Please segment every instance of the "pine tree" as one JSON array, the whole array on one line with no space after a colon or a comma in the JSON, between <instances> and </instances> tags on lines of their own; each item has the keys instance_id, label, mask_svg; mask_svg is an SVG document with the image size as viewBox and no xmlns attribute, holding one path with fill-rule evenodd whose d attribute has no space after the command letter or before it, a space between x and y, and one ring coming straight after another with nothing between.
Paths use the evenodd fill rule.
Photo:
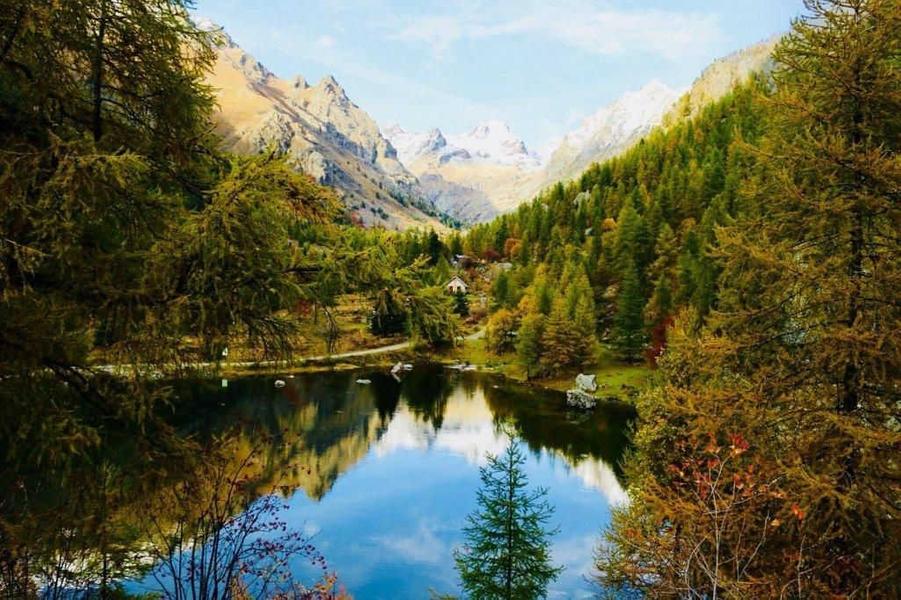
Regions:
<instances>
[{"instance_id":1,"label":"pine tree","mask_svg":"<svg viewBox=\"0 0 901 600\"><path fill-rule=\"evenodd\" d=\"M645 304L641 291L637 269L632 263L625 268L625 274L622 281L617 302L617 311L614 318L614 325L611 335L611 344L620 356L626 360L635 361L641 358L646 342L646 335L643 311Z\"/></svg>"},{"instance_id":2,"label":"pine tree","mask_svg":"<svg viewBox=\"0 0 901 600\"><path fill-rule=\"evenodd\" d=\"M470 597L488 600L532 600L546 596L548 584L555 580L563 569L551 563L549 538L557 532L547 528L554 509L546 502L546 490L540 488L533 491L528 490L528 480L524 472L525 457L518 443L512 442L500 457L488 456L488 465L479 469L482 485L477 496L478 509L468 517L464 533L466 540L464 548L455 551L454 558L465 590Z\"/></svg>"},{"instance_id":3,"label":"pine tree","mask_svg":"<svg viewBox=\"0 0 901 600\"><path fill-rule=\"evenodd\" d=\"M467 317L470 313L469 303L466 293L459 292L454 294L453 308L453 312L460 317Z\"/></svg>"}]
</instances>

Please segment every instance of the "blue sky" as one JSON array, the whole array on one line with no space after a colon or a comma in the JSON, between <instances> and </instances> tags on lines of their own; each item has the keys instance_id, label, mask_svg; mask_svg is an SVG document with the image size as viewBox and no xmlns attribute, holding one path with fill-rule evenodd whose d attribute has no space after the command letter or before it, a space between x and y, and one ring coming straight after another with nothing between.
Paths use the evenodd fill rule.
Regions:
<instances>
[{"instance_id":1,"label":"blue sky","mask_svg":"<svg viewBox=\"0 0 901 600\"><path fill-rule=\"evenodd\" d=\"M596 109L655 78L673 87L685 87L714 59L785 30L801 8L801 0L554 0L417 0L196 0L196 13L223 25L237 43L282 78L300 74L313 83L328 73L334 75L353 100L384 126L397 122L410 131L439 127L446 133L463 132L485 119L504 119L530 146L539 149L563 134Z\"/></svg>"}]
</instances>

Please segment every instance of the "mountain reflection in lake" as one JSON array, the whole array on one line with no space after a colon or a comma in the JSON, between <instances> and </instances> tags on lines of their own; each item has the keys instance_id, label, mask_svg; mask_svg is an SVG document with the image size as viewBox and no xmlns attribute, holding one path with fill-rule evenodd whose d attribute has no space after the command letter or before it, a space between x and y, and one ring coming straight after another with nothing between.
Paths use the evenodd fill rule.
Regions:
<instances>
[{"instance_id":1,"label":"mountain reflection in lake","mask_svg":"<svg viewBox=\"0 0 901 600\"><path fill-rule=\"evenodd\" d=\"M561 532L554 538L554 559L567 567L552 589L552 596L576 597L592 588L585 581L602 526L609 520L609 506L626 498L615 470L625 446L627 425L634 413L626 406L602 406L588 414L566 410L562 394L547 392L472 373L461 374L420 366L398 382L386 374L357 372L304 375L287 381L287 387L276 391L270 378L231 381L225 390L217 382L188 390L211 407L203 427L212 432L238 420L280 434L281 444L273 446L267 459L292 474L280 486L289 499L288 524L317 534L314 542L355 598L424 598L429 588L448 593L458 589L451 549L460 542L465 516L474 508L479 466L484 463L485 454L502 452L508 441L501 425L507 422L532 452L527 467L531 483L547 487ZM371 379L371 385L356 384L360 377Z\"/></svg>"},{"instance_id":2,"label":"mountain reflection in lake","mask_svg":"<svg viewBox=\"0 0 901 600\"><path fill-rule=\"evenodd\" d=\"M279 516L290 528L314 535L313 542L350 593L357 599L427 598L429 589L450 594L458 590L451 550L461 542L465 517L475 506L478 472L486 453L500 453L508 442L506 431L513 432L530 451L526 470L532 485L549 488L548 500L557 508L552 524L561 528L553 540L553 559L567 568L551 589L550 597L583 597L593 589L584 578L591 573L593 551L612 505L626 499L616 468L626 444L626 432L634 411L623 405L600 405L592 414L566 410L562 394L511 384L487 375L449 372L437 367L418 366L399 381L379 372L314 373L288 378L285 388L275 389L271 376L232 380L224 388L219 380L175 383L175 414L168 419L174 433L202 446L214 444L238 451L253 447L260 450L246 473L256 495L276 494L286 499L287 509ZM126 586L131 592L152 591L156 584L150 577L140 576ZM297 559L290 566L301 581L317 575L305 560ZM134 508L133 503L118 512L134 519L160 512L150 508ZM166 464L165 485L171 485L173 464ZM145 542L139 533L131 539L136 548ZM150 461L137 468L153 471L157 466ZM371 385L355 383L358 378L371 379Z\"/></svg>"}]
</instances>

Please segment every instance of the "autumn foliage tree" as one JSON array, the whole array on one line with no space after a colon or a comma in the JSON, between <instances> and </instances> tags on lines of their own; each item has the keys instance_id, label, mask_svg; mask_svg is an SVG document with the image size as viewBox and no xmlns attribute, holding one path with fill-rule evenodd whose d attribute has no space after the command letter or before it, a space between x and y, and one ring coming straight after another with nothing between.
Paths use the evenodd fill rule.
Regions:
<instances>
[{"instance_id":1,"label":"autumn foliage tree","mask_svg":"<svg viewBox=\"0 0 901 600\"><path fill-rule=\"evenodd\" d=\"M776 50L775 92L767 102L768 132L760 145L750 150L758 162L753 177L744 182L742 209L733 224L718 228L719 304L704 326L695 315L680 316L661 361L665 383L642 398L637 457L632 461L633 503L618 515L599 563L604 583L620 589L640 589L652 596L755 597L892 597L899 587L899 468L893 458L901 448L897 419L897 377L901 369L897 333L901 328L898 241L900 172L897 154L901 124L901 79L896 66L901 36L901 12L894 0L806 1L807 12ZM713 474L725 483L717 496L708 484ZM723 507L730 507L726 524L715 520ZM758 491L746 501L736 502L751 486Z\"/></svg>"}]
</instances>

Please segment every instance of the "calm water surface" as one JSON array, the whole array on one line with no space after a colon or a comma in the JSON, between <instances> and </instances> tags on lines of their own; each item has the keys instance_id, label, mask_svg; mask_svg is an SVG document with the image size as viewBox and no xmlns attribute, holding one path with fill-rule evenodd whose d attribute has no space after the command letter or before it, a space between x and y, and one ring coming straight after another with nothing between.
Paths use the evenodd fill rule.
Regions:
<instances>
[{"instance_id":1,"label":"calm water surface","mask_svg":"<svg viewBox=\"0 0 901 600\"><path fill-rule=\"evenodd\" d=\"M209 434L232 429L237 422L249 432L271 431L279 441L269 446L267 462L280 464L288 475L279 481L278 492L286 498L289 509L281 515L292 528L315 534L314 542L349 592L359 600L425 598L430 589L445 593L459 592L451 553L461 542L465 516L474 509L480 467L487 453L500 453L509 442L510 431L530 450L526 469L532 485L546 487L556 511L552 522L560 531L553 539L553 559L566 568L548 595L553 598L582 598L598 592L586 578L591 575L593 551L603 527L609 522L611 505L624 501L624 490L616 468L626 444L626 430L634 414L628 406L602 405L590 414L566 410L562 394L511 384L492 376L448 371L439 367L417 367L399 382L381 372L316 373L286 379L287 386L276 390L273 378L252 378L229 381L224 389L220 381L180 385L180 395L192 408L203 407L204 418L191 426ZM306 567L298 561L295 568L301 577ZM370 378L371 385L355 383L358 378Z\"/></svg>"}]
</instances>

